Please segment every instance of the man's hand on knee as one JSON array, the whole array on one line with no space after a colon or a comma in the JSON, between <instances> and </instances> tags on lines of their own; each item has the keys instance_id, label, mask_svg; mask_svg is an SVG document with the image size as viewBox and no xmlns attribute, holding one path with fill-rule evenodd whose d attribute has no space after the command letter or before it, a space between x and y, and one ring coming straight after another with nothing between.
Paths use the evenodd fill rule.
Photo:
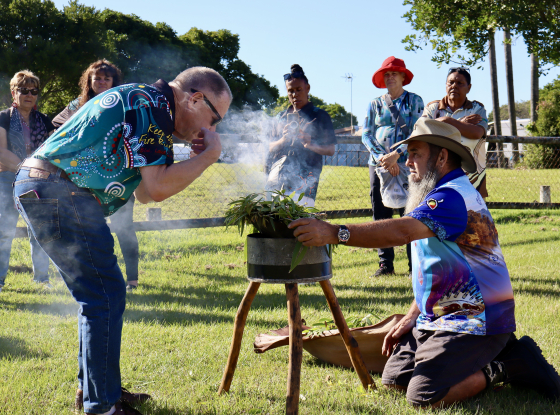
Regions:
<instances>
[{"instance_id":1,"label":"man's hand on knee","mask_svg":"<svg viewBox=\"0 0 560 415\"><path fill-rule=\"evenodd\" d=\"M391 356L395 346L399 341L401 337L412 330L416 325L416 320L420 312L414 300L408 312L395 326L394 325L386 336L385 336L382 348L382 354L386 356Z\"/></svg>"}]
</instances>

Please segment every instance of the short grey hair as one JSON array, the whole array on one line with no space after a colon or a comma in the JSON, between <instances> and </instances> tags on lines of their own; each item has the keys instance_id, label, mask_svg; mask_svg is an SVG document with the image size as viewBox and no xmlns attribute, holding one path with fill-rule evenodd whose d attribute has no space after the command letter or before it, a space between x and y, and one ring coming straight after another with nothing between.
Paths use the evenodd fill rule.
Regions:
<instances>
[{"instance_id":1,"label":"short grey hair","mask_svg":"<svg viewBox=\"0 0 560 415\"><path fill-rule=\"evenodd\" d=\"M199 91L212 94L217 98L225 94L229 97L230 103L233 97L230 89L224 78L215 70L207 67L197 66L188 69L180 73L172 82L184 92L190 94L192 93L191 89L195 89Z\"/></svg>"}]
</instances>

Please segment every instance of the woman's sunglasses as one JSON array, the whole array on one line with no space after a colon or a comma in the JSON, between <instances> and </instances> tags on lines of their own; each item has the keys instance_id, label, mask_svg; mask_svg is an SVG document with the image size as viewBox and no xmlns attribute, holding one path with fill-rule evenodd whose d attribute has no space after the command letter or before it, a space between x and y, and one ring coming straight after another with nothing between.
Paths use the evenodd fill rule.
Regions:
<instances>
[{"instance_id":1,"label":"woman's sunglasses","mask_svg":"<svg viewBox=\"0 0 560 415\"><path fill-rule=\"evenodd\" d=\"M289 73L284 75L284 80L287 81L293 78L296 79L305 77L303 72L295 72L293 73Z\"/></svg>"},{"instance_id":2,"label":"woman's sunglasses","mask_svg":"<svg viewBox=\"0 0 560 415\"><path fill-rule=\"evenodd\" d=\"M26 95L29 93L30 93L35 96L38 95L39 91L38 89L34 88L31 89L27 88L17 88L17 91L22 95Z\"/></svg>"}]
</instances>

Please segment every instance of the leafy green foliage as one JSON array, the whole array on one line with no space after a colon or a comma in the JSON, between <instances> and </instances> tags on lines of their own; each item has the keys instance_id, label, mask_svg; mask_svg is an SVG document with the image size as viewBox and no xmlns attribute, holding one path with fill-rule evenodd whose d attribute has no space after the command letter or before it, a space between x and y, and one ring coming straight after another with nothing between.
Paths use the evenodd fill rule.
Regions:
<instances>
[{"instance_id":1,"label":"leafy green foliage","mask_svg":"<svg viewBox=\"0 0 560 415\"><path fill-rule=\"evenodd\" d=\"M266 200L265 195L263 194L252 193L243 198L232 201L228 204L229 208L225 214L225 222L226 227L237 225L240 235L243 235L246 225L258 226L264 222L269 222L271 227L275 229L275 222L281 222L287 225L296 219L305 218L316 218L320 216L318 209L298 205L292 198L291 195L286 195L284 189L271 192L271 200Z\"/></svg>"},{"instance_id":2,"label":"leafy green foliage","mask_svg":"<svg viewBox=\"0 0 560 415\"><path fill-rule=\"evenodd\" d=\"M102 25L98 18L99 14L94 8L78 5L74 0L62 12L57 9L52 1L26 0L16 1L0 0L0 64L2 79L0 83L0 102L5 106L11 102L9 91L9 80L18 70L29 69L41 79L41 95L38 104L43 112L54 113L65 106L69 101L77 96L79 91L77 83L82 71L99 56L104 54L105 48L104 43L107 37Z\"/></svg>"},{"instance_id":3,"label":"leafy green foliage","mask_svg":"<svg viewBox=\"0 0 560 415\"><path fill-rule=\"evenodd\" d=\"M333 128L336 129L342 128L350 126L350 114L352 117L353 125L358 125L358 121L355 115L351 114L341 105L337 103L332 104L328 104L323 100L310 94L309 99L313 104L315 106L326 111L330 116L333 123ZM272 108L268 111L270 115L275 115L289 107L290 103L287 96L280 96L276 102L276 106Z\"/></svg>"},{"instance_id":4,"label":"leafy green foliage","mask_svg":"<svg viewBox=\"0 0 560 415\"><path fill-rule=\"evenodd\" d=\"M517 119L523 119L530 118L530 101L529 100L525 101L515 102L515 111ZM508 106L509 105L505 104L500 107L500 120L509 120L509 111ZM491 122L494 120L493 113L494 112L490 112L488 116L488 121Z\"/></svg>"},{"instance_id":5,"label":"leafy green foliage","mask_svg":"<svg viewBox=\"0 0 560 415\"><path fill-rule=\"evenodd\" d=\"M311 325L309 329L301 331L304 336L308 335L311 338L317 337L323 334L324 332L337 329L334 320L327 318L323 318L318 320L318 322ZM384 319L378 315L374 313L368 313L365 317L361 318L356 317L348 319L346 322L349 328L358 328L371 326L375 324L373 318L379 321Z\"/></svg>"},{"instance_id":6,"label":"leafy green foliage","mask_svg":"<svg viewBox=\"0 0 560 415\"><path fill-rule=\"evenodd\" d=\"M557 7L552 7L548 1L510 0L506 2L499 0L458 0L450 1L428 0L404 0L404 5L411 5L410 10L403 16L418 33L406 36L403 40L407 50L415 51L429 44L434 52L432 60L440 65L452 62L472 67L483 61L488 52L488 42L493 33L502 28L509 28L513 36L521 35L528 47L528 53L534 53L542 64L558 64L560 60L560 27Z\"/></svg>"},{"instance_id":7,"label":"leafy green foliage","mask_svg":"<svg viewBox=\"0 0 560 415\"><path fill-rule=\"evenodd\" d=\"M237 226L240 234L242 236L247 225L253 225L259 232L264 233L268 223L273 230L277 229L279 223L286 225L297 219L306 218L319 218L321 215L317 209L299 205L291 199L294 194L286 195L284 189L271 192L271 200L266 200L264 196L256 193L252 193L243 198L229 202L229 208L225 214L225 221L226 229L230 226ZM303 259L309 247L303 246L301 242L297 241L293 252L290 270L290 274ZM332 248L328 248L329 255L332 255ZM300 194L298 202L303 198L304 194Z\"/></svg>"},{"instance_id":8,"label":"leafy green foliage","mask_svg":"<svg viewBox=\"0 0 560 415\"><path fill-rule=\"evenodd\" d=\"M536 122L528 125L527 130L534 136L560 137L560 75L558 78L541 88L539 92L540 101L537 108L538 118ZM548 169L553 168L560 168L560 145L546 145L537 144L533 145L529 145L525 154L524 160L528 168Z\"/></svg>"},{"instance_id":9,"label":"leafy green foliage","mask_svg":"<svg viewBox=\"0 0 560 415\"><path fill-rule=\"evenodd\" d=\"M234 97L232 105L239 108L246 106L257 110L274 104L279 96L277 88L263 77L252 72L250 66L238 58L239 46L239 37L228 30L206 31L194 28L180 37L167 23L153 24L138 17L106 9L102 11L80 4L74 0L60 12L52 1L30 0L0 0L0 108L7 107L11 101L8 84L13 74L22 69L30 69L41 79L41 97L39 101L40 110L52 116L56 114L80 93L78 83L81 73L95 60L105 58L115 63L122 70L125 81L153 83L160 78L170 81L180 72L192 66L207 66L217 70L228 81Z\"/></svg>"}]
</instances>

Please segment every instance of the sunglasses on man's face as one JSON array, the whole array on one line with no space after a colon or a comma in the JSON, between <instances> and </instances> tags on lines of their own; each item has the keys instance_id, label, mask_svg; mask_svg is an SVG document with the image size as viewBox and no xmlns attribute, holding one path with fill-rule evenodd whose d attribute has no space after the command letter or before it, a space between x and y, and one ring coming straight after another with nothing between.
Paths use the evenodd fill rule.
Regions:
<instances>
[{"instance_id":1,"label":"sunglasses on man's face","mask_svg":"<svg viewBox=\"0 0 560 415\"><path fill-rule=\"evenodd\" d=\"M29 93L30 93L35 96L38 95L39 91L39 90L35 88L29 89L31 88L17 88L17 91L22 95L26 95Z\"/></svg>"},{"instance_id":2,"label":"sunglasses on man's face","mask_svg":"<svg viewBox=\"0 0 560 415\"><path fill-rule=\"evenodd\" d=\"M294 79L303 78L304 75L303 72L296 72L292 73L289 73L284 75L284 80L287 81L293 78Z\"/></svg>"},{"instance_id":3,"label":"sunglasses on man's face","mask_svg":"<svg viewBox=\"0 0 560 415\"><path fill-rule=\"evenodd\" d=\"M206 104L212 111L216 116L218 120L214 120L211 124L212 127L218 125L223 119L211 102L207 99L205 95L201 92L202 93L203 95L203 99ZM201 91L199 91L193 88L191 88L192 93L196 93Z\"/></svg>"}]
</instances>

